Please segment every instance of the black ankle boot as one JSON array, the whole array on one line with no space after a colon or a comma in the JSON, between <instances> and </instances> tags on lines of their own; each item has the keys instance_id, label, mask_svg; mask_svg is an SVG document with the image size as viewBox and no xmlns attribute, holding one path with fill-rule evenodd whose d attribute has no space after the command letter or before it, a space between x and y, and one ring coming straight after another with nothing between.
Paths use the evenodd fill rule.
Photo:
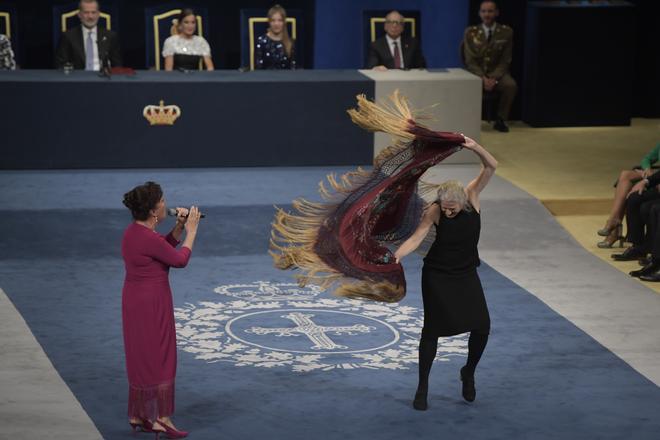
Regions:
<instances>
[{"instance_id":1,"label":"black ankle boot","mask_svg":"<svg viewBox=\"0 0 660 440\"><path fill-rule=\"evenodd\" d=\"M428 405L427 400L427 391L422 391L418 390L415 395L414 399L413 404L414 409L418 410L423 411L427 410Z\"/></svg>"},{"instance_id":2,"label":"black ankle boot","mask_svg":"<svg viewBox=\"0 0 660 440\"><path fill-rule=\"evenodd\" d=\"M474 375L469 375L466 370L468 368L464 366L460 371L460 375L462 383L462 394L464 399L469 402L473 402L476 397L476 391L475 386Z\"/></svg>"}]
</instances>

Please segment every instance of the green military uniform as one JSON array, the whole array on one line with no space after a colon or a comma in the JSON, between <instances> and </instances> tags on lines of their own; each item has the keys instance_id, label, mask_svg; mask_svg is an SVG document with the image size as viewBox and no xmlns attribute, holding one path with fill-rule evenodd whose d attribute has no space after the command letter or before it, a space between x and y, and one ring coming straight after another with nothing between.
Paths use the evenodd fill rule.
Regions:
<instances>
[{"instance_id":1,"label":"green military uniform","mask_svg":"<svg viewBox=\"0 0 660 440\"><path fill-rule=\"evenodd\" d=\"M497 23L489 41L482 25L469 26L465 31L462 46L462 56L467 69L477 76L497 79L498 82L494 89L500 93L498 111L498 117L507 121L511 106L517 91L517 85L515 81L510 75L509 70L512 57L513 39L513 30L508 26Z\"/></svg>"}]
</instances>

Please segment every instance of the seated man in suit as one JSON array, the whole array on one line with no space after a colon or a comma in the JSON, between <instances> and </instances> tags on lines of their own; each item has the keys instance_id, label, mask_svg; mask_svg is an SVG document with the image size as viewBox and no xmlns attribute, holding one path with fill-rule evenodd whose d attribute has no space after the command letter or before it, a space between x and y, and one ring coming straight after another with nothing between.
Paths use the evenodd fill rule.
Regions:
<instances>
[{"instance_id":1,"label":"seated man in suit","mask_svg":"<svg viewBox=\"0 0 660 440\"><path fill-rule=\"evenodd\" d=\"M500 94L497 117L494 127L497 131L506 132L510 131L505 123L508 118L510 109L517 91L517 84L510 74L509 70L512 57L513 37L513 31L510 27L500 24L495 21L499 13L496 3L490 0L481 1L479 14L482 21L482 25L470 26L465 30L462 44L463 50L463 57L467 70L483 79L483 89L488 92L495 90Z\"/></svg>"},{"instance_id":2,"label":"seated man in suit","mask_svg":"<svg viewBox=\"0 0 660 440\"><path fill-rule=\"evenodd\" d=\"M419 43L415 38L411 37L402 36L404 28L404 17L397 11L392 11L386 15L384 28L386 35L371 43L367 68L378 70L425 68L426 64Z\"/></svg>"},{"instance_id":3,"label":"seated man in suit","mask_svg":"<svg viewBox=\"0 0 660 440\"><path fill-rule=\"evenodd\" d=\"M103 67L117 67L122 65L118 38L116 33L97 26L100 14L100 7L97 0L80 0L78 14L81 24L62 34L56 53L56 67L61 68L67 63L71 63L75 69L98 71Z\"/></svg>"}]
</instances>

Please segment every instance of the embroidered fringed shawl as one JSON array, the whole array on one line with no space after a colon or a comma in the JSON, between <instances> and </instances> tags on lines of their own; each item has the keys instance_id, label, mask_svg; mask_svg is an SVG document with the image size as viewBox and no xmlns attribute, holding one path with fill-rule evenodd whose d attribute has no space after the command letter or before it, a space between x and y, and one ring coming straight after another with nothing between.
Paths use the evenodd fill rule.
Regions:
<instances>
[{"instance_id":1,"label":"embroidered fringed shawl","mask_svg":"<svg viewBox=\"0 0 660 440\"><path fill-rule=\"evenodd\" d=\"M461 148L464 136L453 133L432 131L416 122L407 100L396 91L386 103L378 105L362 95L357 96L358 108L347 110L353 122L366 130L389 133L399 139L375 158L373 171L369 171L359 168L338 178L331 174L327 178L330 189L321 181L318 189L325 202L319 204L299 198L292 203L296 213L289 213L277 208L271 232L271 253L276 267L283 269L300 269L301 273L296 275L299 285L314 283L325 289L337 284L335 295L389 302L399 302L406 294L406 282L402 266L396 263L392 251L388 248L399 244L410 236L418 226L425 205L418 182L424 172Z\"/></svg>"}]
</instances>

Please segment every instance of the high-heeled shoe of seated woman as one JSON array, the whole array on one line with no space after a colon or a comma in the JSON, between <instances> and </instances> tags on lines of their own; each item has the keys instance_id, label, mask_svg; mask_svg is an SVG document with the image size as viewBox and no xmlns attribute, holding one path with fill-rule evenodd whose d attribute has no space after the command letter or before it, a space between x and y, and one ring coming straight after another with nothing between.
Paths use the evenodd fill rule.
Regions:
<instances>
[{"instance_id":1,"label":"high-heeled shoe of seated woman","mask_svg":"<svg viewBox=\"0 0 660 440\"><path fill-rule=\"evenodd\" d=\"M597 248L612 248L617 241L619 242L619 247L622 248L624 243L625 238L622 233L622 227L623 226L619 225L610 231L608 236L602 241L597 243Z\"/></svg>"},{"instance_id":2,"label":"high-heeled shoe of seated woman","mask_svg":"<svg viewBox=\"0 0 660 440\"><path fill-rule=\"evenodd\" d=\"M605 225L605 227L597 231L597 234L601 236L608 236L611 232L614 229L621 225L621 221L620 220L612 219L608 219Z\"/></svg>"}]
</instances>

